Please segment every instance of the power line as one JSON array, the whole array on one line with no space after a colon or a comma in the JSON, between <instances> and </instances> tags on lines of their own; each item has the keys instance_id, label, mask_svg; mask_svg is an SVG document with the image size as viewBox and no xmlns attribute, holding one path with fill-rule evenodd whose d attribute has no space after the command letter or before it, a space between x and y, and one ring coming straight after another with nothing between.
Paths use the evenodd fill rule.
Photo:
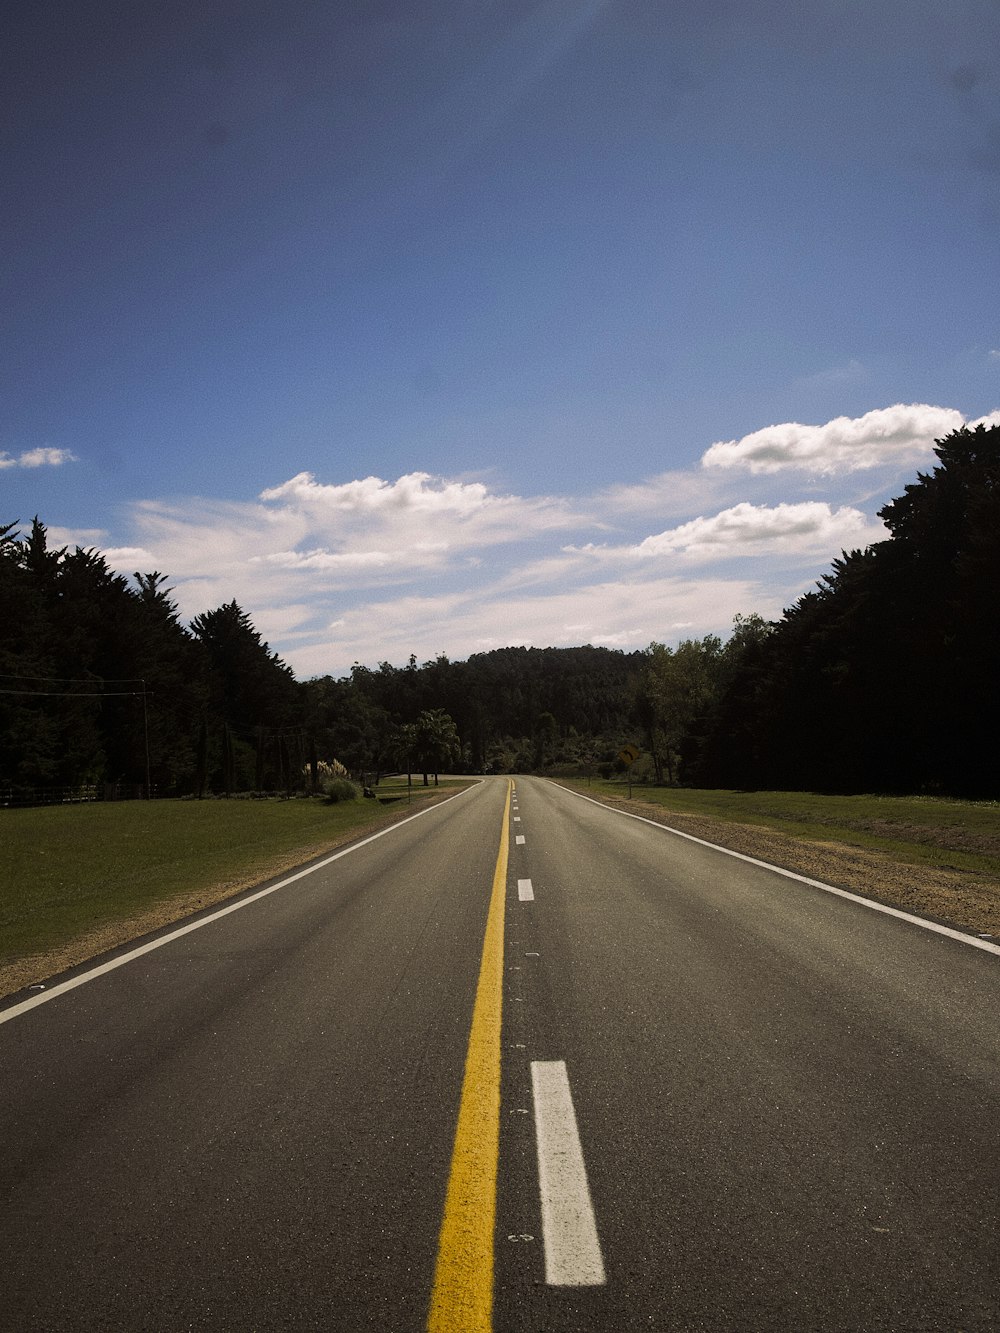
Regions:
<instances>
[{"instance_id":1,"label":"power line","mask_svg":"<svg viewBox=\"0 0 1000 1333\"><path fill-rule=\"evenodd\" d=\"M93 676L85 678L64 678L46 677L8 673L0 673L0 679L7 680L20 680L43 681L50 683L73 684L94 684L100 682L112 684L143 682L144 678L106 678Z\"/></svg>"},{"instance_id":2,"label":"power line","mask_svg":"<svg viewBox=\"0 0 1000 1333\"><path fill-rule=\"evenodd\" d=\"M27 697L54 697L87 698L134 697L146 697L147 691L99 691L95 692L81 691L50 691L28 690L16 690L0 688L0 694Z\"/></svg>"}]
</instances>

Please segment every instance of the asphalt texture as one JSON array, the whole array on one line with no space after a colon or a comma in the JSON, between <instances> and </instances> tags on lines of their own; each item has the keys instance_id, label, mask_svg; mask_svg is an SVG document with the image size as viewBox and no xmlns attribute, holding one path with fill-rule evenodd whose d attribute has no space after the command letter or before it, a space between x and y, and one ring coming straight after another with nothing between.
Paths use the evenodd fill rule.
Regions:
<instances>
[{"instance_id":1,"label":"asphalt texture","mask_svg":"<svg viewBox=\"0 0 1000 1333\"><path fill-rule=\"evenodd\" d=\"M982 1330L1000 1327L1000 1154L1000 959L622 816L537 779L518 778L508 877L494 1311L498 1330ZM21 1331L95 1329L422 1329L426 1319L506 784L494 778L265 898L0 1025L0 1328ZM599 1286L559 1287L546 1284L530 1062L566 1061L607 1279ZM519 901L519 878L531 878L535 901Z\"/></svg>"}]
</instances>

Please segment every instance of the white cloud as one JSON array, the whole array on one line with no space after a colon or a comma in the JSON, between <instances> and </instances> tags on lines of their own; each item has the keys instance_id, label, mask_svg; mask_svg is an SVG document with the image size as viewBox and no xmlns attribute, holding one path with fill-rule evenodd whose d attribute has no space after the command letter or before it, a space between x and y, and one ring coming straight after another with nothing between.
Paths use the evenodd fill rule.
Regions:
<instances>
[{"instance_id":1,"label":"white cloud","mask_svg":"<svg viewBox=\"0 0 1000 1333\"><path fill-rule=\"evenodd\" d=\"M889 535L882 524L872 524L862 511L847 507L834 510L826 502L811 501L798 503L782 503L772 507L742 503L710 517L699 517L675 528L646 538L633 549L635 555L641 558L681 553L697 559L770 554L808 554L835 553L846 547L868 545Z\"/></svg>"},{"instance_id":2,"label":"white cloud","mask_svg":"<svg viewBox=\"0 0 1000 1333\"><path fill-rule=\"evenodd\" d=\"M862 512L850 507L834 509L826 502L811 501L770 506L741 503L712 516L702 516L628 546L610 546L590 543L581 547L563 547L564 553L602 562L650 561L668 557L684 557L690 561L778 556L816 559L824 555L833 556L844 548L868 545L889 535L882 524L873 522Z\"/></svg>"},{"instance_id":3,"label":"white cloud","mask_svg":"<svg viewBox=\"0 0 1000 1333\"><path fill-rule=\"evenodd\" d=\"M108 532L98 528L73 528L51 525L46 525L47 546L51 550L66 548L72 550L78 547L85 550L97 550L113 570L130 574L137 569L148 571L156 567L156 559L149 549L139 546L121 546L107 545Z\"/></svg>"},{"instance_id":4,"label":"white cloud","mask_svg":"<svg viewBox=\"0 0 1000 1333\"><path fill-rule=\"evenodd\" d=\"M297 515L312 536L342 543L349 538L372 547L386 545L387 540L410 551L441 553L470 546L494 545L522 539L529 532L576 525L581 521L565 500L546 497L531 498L492 493L484 483L451 481L422 472L409 473L392 482L374 476L338 485L318 483L310 472L302 472L279 486L264 490L259 497L264 504L280 506L271 512Z\"/></svg>"},{"instance_id":5,"label":"white cloud","mask_svg":"<svg viewBox=\"0 0 1000 1333\"><path fill-rule=\"evenodd\" d=\"M672 470L656 475L638 484L622 484L613 486L603 495L597 498L599 503L617 514L626 515L654 514L662 518L685 515L736 495L741 479L716 472Z\"/></svg>"},{"instance_id":6,"label":"white cloud","mask_svg":"<svg viewBox=\"0 0 1000 1333\"><path fill-rule=\"evenodd\" d=\"M253 556L291 550L308 535L308 526L302 517L289 510L273 511L256 504L216 501L194 498L182 504L153 501L142 501L134 509L134 523L145 547L157 553L157 559L177 576L205 577L208 569L216 579L246 568Z\"/></svg>"},{"instance_id":7,"label":"white cloud","mask_svg":"<svg viewBox=\"0 0 1000 1333\"><path fill-rule=\"evenodd\" d=\"M292 500L302 507L330 511L374 513L390 510L413 510L427 512L470 513L494 501L483 483L447 482L422 472L406 474L393 483L374 476L337 485L317 483L312 473L302 472L279 486L263 490L260 497L263 501Z\"/></svg>"},{"instance_id":8,"label":"white cloud","mask_svg":"<svg viewBox=\"0 0 1000 1333\"><path fill-rule=\"evenodd\" d=\"M69 449L41 447L23 452L19 458L19 466L27 468L35 468L43 466L60 466L66 463L77 461L75 456Z\"/></svg>"},{"instance_id":9,"label":"white cloud","mask_svg":"<svg viewBox=\"0 0 1000 1333\"><path fill-rule=\"evenodd\" d=\"M281 485L264 490L258 503L235 503L195 497L183 502L143 501L133 506L133 544L115 549L116 564L127 570L157 567L169 573L182 616L188 617L235 598L256 620L271 608L308 600L354 602L396 585L424 583L429 577L446 576L465 585L481 580L484 569L493 577L505 567L495 550L527 541L546 542L552 532L596 525L560 498L497 494L481 482L449 481L417 471L390 483L374 476L340 485L321 485L310 473L300 473Z\"/></svg>"},{"instance_id":10,"label":"white cloud","mask_svg":"<svg viewBox=\"0 0 1000 1333\"><path fill-rule=\"evenodd\" d=\"M367 551L334 553L319 548L307 552L283 551L250 557L251 564L263 564L275 569L302 570L344 570L383 569L392 563L393 557L390 553L379 551Z\"/></svg>"},{"instance_id":11,"label":"white cloud","mask_svg":"<svg viewBox=\"0 0 1000 1333\"><path fill-rule=\"evenodd\" d=\"M106 557L107 553L102 544L108 537L106 530L97 528L70 528L52 525L46 525L47 544L51 547L58 548L64 546L72 548L79 546L85 549L97 546Z\"/></svg>"},{"instance_id":12,"label":"white cloud","mask_svg":"<svg viewBox=\"0 0 1000 1333\"><path fill-rule=\"evenodd\" d=\"M756 473L775 473L789 469L800 469L827 476L888 465L918 463L932 458L934 441L962 426L966 420L958 410L922 404L898 404L888 408L873 410L857 418L839 417L819 426L791 422L770 426L735 440L715 443L702 455L703 468L738 469Z\"/></svg>"},{"instance_id":13,"label":"white cloud","mask_svg":"<svg viewBox=\"0 0 1000 1333\"><path fill-rule=\"evenodd\" d=\"M646 646L650 641L675 637L680 626L686 638L727 629L736 613L754 609L766 616L778 616L783 605L803 589L795 588L766 589L751 579L662 578L649 581L611 581L529 597L495 596L493 590L407 597L364 605L344 613L321 641L292 648L282 655L299 675L343 674L354 660L404 662L412 651L421 660L428 660L443 650L455 658L508 645L573 646L588 642L630 650Z\"/></svg>"},{"instance_id":14,"label":"white cloud","mask_svg":"<svg viewBox=\"0 0 1000 1333\"><path fill-rule=\"evenodd\" d=\"M547 555L539 559L517 564L501 572L494 585L495 589L504 593L518 592L533 586L553 585L565 581L571 581L574 575L582 569L592 567L594 561L588 560L589 548L566 546L558 553ZM611 549L594 547L593 549Z\"/></svg>"},{"instance_id":15,"label":"white cloud","mask_svg":"<svg viewBox=\"0 0 1000 1333\"><path fill-rule=\"evenodd\" d=\"M265 640L272 641L280 638L286 643L304 639L315 640L317 632L315 628L316 608L304 603L292 604L276 607L270 605L254 624Z\"/></svg>"},{"instance_id":16,"label":"white cloud","mask_svg":"<svg viewBox=\"0 0 1000 1333\"><path fill-rule=\"evenodd\" d=\"M46 447L40 447L24 451L16 459L5 451L0 453L0 469L4 469L17 467L31 469L46 466L60 466L66 463L77 461L76 457L69 449Z\"/></svg>"},{"instance_id":17,"label":"white cloud","mask_svg":"<svg viewBox=\"0 0 1000 1333\"><path fill-rule=\"evenodd\" d=\"M106 549L102 549L101 553L109 565L118 571L131 573L138 569L142 572L147 572L156 567L156 559L149 551L141 547L113 547Z\"/></svg>"}]
</instances>

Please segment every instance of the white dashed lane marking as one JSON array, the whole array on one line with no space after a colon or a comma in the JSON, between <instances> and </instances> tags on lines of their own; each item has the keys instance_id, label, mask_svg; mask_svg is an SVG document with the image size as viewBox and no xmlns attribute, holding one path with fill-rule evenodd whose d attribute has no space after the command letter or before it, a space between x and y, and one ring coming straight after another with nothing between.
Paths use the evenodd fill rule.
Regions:
<instances>
[{"instance_id":1,"label":"white dashed lane marking","mask_svg":"<svg viewBox=\"0 0 1000 1333\"><path fill-rule=\"evenodd\" d=\"M547 1284L565 1286L589 1286L604 1284L606 1278L565 1061L533 1061L531 1065L546 1277Z\"/></svg>"}]
</instances>

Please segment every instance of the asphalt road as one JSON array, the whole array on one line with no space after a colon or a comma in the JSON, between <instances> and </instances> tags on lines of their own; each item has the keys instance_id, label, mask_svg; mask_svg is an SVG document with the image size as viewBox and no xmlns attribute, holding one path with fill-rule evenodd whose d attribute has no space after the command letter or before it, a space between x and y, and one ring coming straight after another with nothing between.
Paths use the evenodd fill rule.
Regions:
<instances>
[{"instance_id":1,"label":"asphalt road","mask_svg":"<svg viewBox=\"0 0 1000 1333\"><path fill-rule=\"evenodd\" d=\"M974 1330L1000 1327L1000 1153L1000 958L595 806L538 779L517 778L507 871L493 1325L498 1330ZM38 1006L0 1023L0 1328L13 1330L112 1329L421 1329L425 1328L508 784L495 778L278 890Z\"/></svg>"}]
</instances>

